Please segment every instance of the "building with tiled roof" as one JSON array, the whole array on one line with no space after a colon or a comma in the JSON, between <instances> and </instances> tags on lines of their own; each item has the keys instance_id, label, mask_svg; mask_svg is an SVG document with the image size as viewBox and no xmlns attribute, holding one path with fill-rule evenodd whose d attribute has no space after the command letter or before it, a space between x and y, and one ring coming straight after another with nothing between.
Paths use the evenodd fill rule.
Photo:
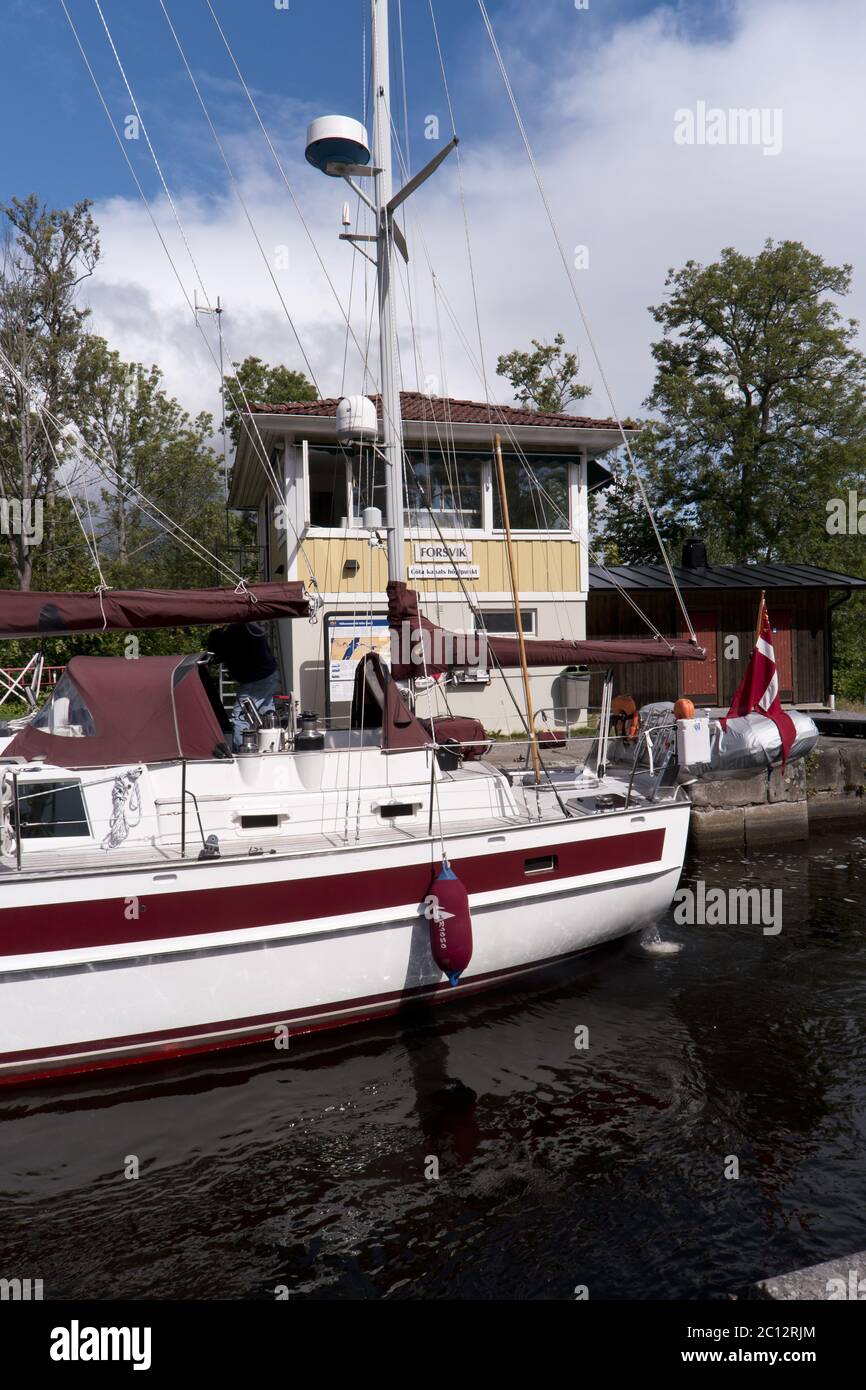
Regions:
<instances>
[{"instance_id":1,"label":"building with tiled roof","mask_svg":"<svg viewBox=\"0 0 866 1390\"><path fill-rule=\"evenodd\" d=\"M513 631L514 618L493 453L494 435L501 437L522 615L527 636L583 638L588 587L588 492L610 479L602 459L622 441L616 421L402 391L401 400L406 468L406 573L428 615L451 631L472 629L480 619L490 631ZM366 508L378 507L385 519L384 462L374 446L342 446L336 435L337 397L318 400L250 404L232 473L230 506L257 510L262 572L270 579L298 579L317 588L324 603L318 624L285 624L279 636L284 683L305 707L338 719L348 714L353 660L373 643L385 644L385 545L362 524ZM481 672L464 674L447 696L453 712L476 715L491 728L520 728L519 715ZM532 672L533 698L547 712L558 703L557 670ZM381 400L371 395L381 418Z\"/></svg>"}]
</instances>

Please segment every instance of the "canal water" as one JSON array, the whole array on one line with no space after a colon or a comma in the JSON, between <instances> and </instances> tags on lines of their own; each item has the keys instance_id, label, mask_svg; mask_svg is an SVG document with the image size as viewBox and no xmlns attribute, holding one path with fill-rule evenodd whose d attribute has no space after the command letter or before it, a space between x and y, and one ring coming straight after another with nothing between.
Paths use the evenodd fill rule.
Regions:
<instances>
[{"instance_id":1,"label":"canal water","mask_svg":"<svg viewBox=\"0 0 866 1390\"><path fill-rule=\"evenodd\" d=\"M866 872L863 839L815 839L788 852L694 858L687 867L686 886L781 889L781 931L755 924L678 925L671 914L659 933L668 951L634 941L598 952L538 987L452 1005L448 1010L294 1045L288 1054L249 1052L158 1070L0 1094L0 1277L42 1278L46 1298L264 1299L385 1298L575 1299L726 1298L754 1279L866 1249Z\"/></svg>"}]
</instances>

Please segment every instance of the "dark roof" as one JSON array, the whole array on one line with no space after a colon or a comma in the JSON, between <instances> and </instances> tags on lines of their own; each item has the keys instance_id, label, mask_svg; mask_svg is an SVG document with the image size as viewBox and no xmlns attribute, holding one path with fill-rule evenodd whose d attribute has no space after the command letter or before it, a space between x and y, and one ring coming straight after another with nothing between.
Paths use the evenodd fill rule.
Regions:
<instances>
[{"instance_id":1,"label":"dark roof","mask_svg":"<svg viewBox=\"0 0 866 1390\"><path fill-rule=\"evenodd\" d=\"M548 413L446 397L428 396L421 392L400 392L402 418L406 421L424 421L440 423L488 423L494 426L499 423L517 426L536 426L619 430L616 421L611 419L597 419L562 413ZM250 413L335 417L339 398L329 398L320 400L278 403L249 403ZM375 401L380 419L382 415L381 397L374 395L369 398ZM625 421L626 428L634 429L633 422Z\"/></svg>"},{"instance_id":2,"label":"dark roof","mask_svg":"<svg viewBox=\"0 0 866 1390\"><path fill-rule=\"evenodd\" d=\"M810 565L787 564L727 565L723 564L698 568L672 567L678 584L684 590L827 588L866 588L866 580ZM645 591L671 588L670 578L663 564L589 566L589 589L595 592L612 591L618 588Z\"/></svg>"}]
</instances>

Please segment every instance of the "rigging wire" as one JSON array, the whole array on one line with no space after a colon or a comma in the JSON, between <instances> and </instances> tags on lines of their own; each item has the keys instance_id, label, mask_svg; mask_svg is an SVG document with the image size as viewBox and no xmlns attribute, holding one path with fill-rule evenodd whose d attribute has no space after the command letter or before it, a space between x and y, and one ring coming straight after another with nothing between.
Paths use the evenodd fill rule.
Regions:
<instances>
[{"instance_id":1,"label":"rigging wire","mask_svg":"<svg viewBox=\"0 0 866 1390\"><path fill-rule=\"evenodd\" d=\"M112 132L138 192L148 217L165 254L183 297L217 371L221 371L219 360L206 334L169 248L157 221L138 175L132 163L125 143L120 134L65 0L59 1ZM252 412L242 381L237 380L244 408L242 410L231 387L227 387L230 402L237 413L240 426L250 442L254 456L258 457L264 475L284 507L285 499L271 464L258 425ZM303 540L287 512L286 517L308 569L311 588L318 592L319 587L315 571L304 546ZM233 573L229 566L224 566L226 572Z\"/></svg>"},{"instance_id":2,"label":"rigging wire","mask_svg":"<svg viewBox=\"0 0 866 1390\"><path fill-rule=\"evenodd\" d=\"M462 170L461 152L459 145L456 151L458 174L458 182L463 218L479 348L479 356L476 360L454 311L439 281L437 285L448 315L482 384L485 398L497 414L498 420L509 439L525 472L533 479L528 460L501 406L491 401L487 375L470 233ZM428 4L444 90L453 132L457 133L454 112L433 1L428 0ZM663 636L613 575L608 575L615 587L625 600L658 638ZM590 559L599 562L587 541L587 549ZM644 493L644 501L654 527L655 523ZM565 266L574 292L574 287L569 268ZM663 557L667 559L660 541ZM624 427L619 424L620 434ZM692 631L689 623L687 630Z\"/></svg>"},{"instance_id":3,"label":"rigging wire","mask_svg":"<svg viewBox=\"0 0 866 1390\"><path fill-rule=\"evenodd\" d=\"M168 535L187 547L195 558L208 564L220 573L226 573L239 583L244 582L242 577L164 512L134 484L124 478L79 433L80 443L106 473L114 476L142 500L134 504ZM3 350L0 347L0 361L17 379L30 400L35 411L43 420L47 418L59 433L66 428L61 420L43 403L39 401L35 393ZM170 524L164 527L151 515L145 511L145 506L149 507ZM79 520L87 543L88 539L83 523ZM98 559L94 559L95 566L99 570ZM55 453L55 461L60 465Z\"/></svg>"},{"instance_id":4,"label":"rigging wire","mask_svg":"<svg viewBox=\"0 0 866 1390\"><path fill-rule=\"evenodd\" d=\"M224 164L233 189L241 206L272 283L301 354L310 379L315 387L318 394L322 394L314 371L284 297L274 274L270 259L265 251L229 160L212 120L210 113L189 64L179 37L166 7L165 0L159 0L159 3L204 116Z\"/></svg>"},{"instance_id":5,"label":"rigging wire","mask_svg":"<svg viewBox=\"0 0 866 1390\"><path fill-rule=\"evenodd\" d=\"M121 137L110 111L101 88L74 23L64 0L59 0L114 136L159 241L167 258L183 297L216 368L219 372L219 361L196 313L194 303L190 298L178 269L153 212L140 180L130 159L125 143ZM254 422L258 445L262 455L263 470L272 482L269 472L270 466L261 436ZM249 425L243 413L238 411L241 420L251 438ZM238 409L237 403L229 388L229 393L234 409ZM243 385L239 384L243 394Z\"/></svg>"},{"instance_id":6,"label":"rigging wire","mask_svg":"<svg viewBox=\"0 0 866 1390\"><path fill-rule=\"evenodd\" d=\"M615 421L621 436L622 442L680 608L691 640L697 645L696 635L658 527L624 427L618 412L610 385L578 291L571 270L546 191L511 84L510 79L487 10L485 0L477 1L508 98L535 180L581 321Z\"/></svg>"},{"instance_id":7,"label":"rigging wire","mask_svg":"<svg viewBox=\"0 0 866 1390\"><path fill-rule=\"evenodd\" d=\"M488 398L488 404L496 417L496 422L506 436L522 467L532 482L554 511L570 525L569 519L556 501L537 480L532 472L527 456L502 405ZM605 570L610 581L624 600L656 637L668 644L668 640L620 583L614 574L609 571L600 557L587 541L588 557L597 565ZM437 290L454 329L479 379L486 385L486 379L438 276L436 280Z\"/></svg>"},{"instance_id":8,"label":"rigging wire","mask_svg":"<svg viewBox=\"0 0 866 1390\"><path fill-rule=\"evenodd\" d=\"M147 129L100 4L100 0L94 0L94 4L99 16L140 127L144 134L147 146L195 275L204 296L207 307L212 308L211 301L184 229L180 215L173 198ZM282 501L282 496L274 473L272 477L272 485ZM306 364L311 369L299 339L299 345ZM233 356L229 349L229 357Z\"/></svg>"},{"instance_id":9,"label":"rigging wire","mask_svg":"<svg viewBox=\"0 0 866 1390\"><path fill-rule=\"evenodd\" d=\"M365 363L364 353L351 325L339 294L330 275L280 159L228 39L213 8L210 0L205 0L208 9L260 128L275 164L310 243L349 332L362 359Z\"/></svg>"}]
</instances>

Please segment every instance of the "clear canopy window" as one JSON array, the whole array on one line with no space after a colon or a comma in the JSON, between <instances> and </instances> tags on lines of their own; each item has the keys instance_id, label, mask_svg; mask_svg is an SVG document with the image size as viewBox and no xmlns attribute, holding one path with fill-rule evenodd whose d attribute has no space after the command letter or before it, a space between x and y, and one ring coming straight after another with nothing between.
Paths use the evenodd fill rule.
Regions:
<instances>
[{"instance_id":1,"label":"clear canopy window","mask_svg":"<svg viewBox=\"0 0 866 1390\"><path fill-rule=\"evenodd\" d=\"M93 719L82 695L69 675L65 673L58 682L51 696L32 721L33 727L49 734L62 737L92 737L97 734Z\"/></svg>"}]
</instances>

